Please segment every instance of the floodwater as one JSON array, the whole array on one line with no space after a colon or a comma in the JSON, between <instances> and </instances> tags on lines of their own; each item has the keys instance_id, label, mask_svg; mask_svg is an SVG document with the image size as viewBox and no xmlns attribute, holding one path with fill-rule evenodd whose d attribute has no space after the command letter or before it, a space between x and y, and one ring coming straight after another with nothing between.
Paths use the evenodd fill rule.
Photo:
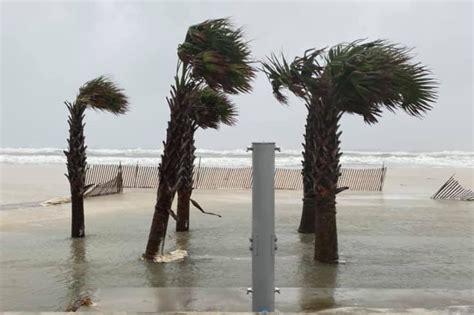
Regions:
<instances>
[{"instance_id":1,"label":"floodwater","mask_svg":"<svg viewBox=\"0 0 474 315\"><path fill-rule=\"evenodd\" d=\"M2 210L1 244L1 311L62 311L79 295L89 292L97 303L92 309L98 310L161 311L208 310L250 311L250 296L245 295L245 288L251 286L251 264L249 246L251 204L249 191L196 191L195 197L207 210L222 214L222 219L192 211L190 233L175 233L171 224L166 242L166 250L185 249L190 253L184 260L165 264L149 263L139 260L146 244L155 192L151 190L135 190L116 196L97 197L86 201L86 239L69 239L69 205ZM472 202L436 201L423 197L360 193L341 194L338 205L338 223L341 264L333 265L315 263L312 258L312 235L300 235L296 232L300 209L300 192L279 191L276 195L276 231L278 238L276 265L276 283L283 293L276 296L278 310L303 311L340 307L412 308L443 309L474 304L474 239ZM14 221L17 215L27 219L13 225L4 224L9 220Z\"/></svg>"}]
</instances>

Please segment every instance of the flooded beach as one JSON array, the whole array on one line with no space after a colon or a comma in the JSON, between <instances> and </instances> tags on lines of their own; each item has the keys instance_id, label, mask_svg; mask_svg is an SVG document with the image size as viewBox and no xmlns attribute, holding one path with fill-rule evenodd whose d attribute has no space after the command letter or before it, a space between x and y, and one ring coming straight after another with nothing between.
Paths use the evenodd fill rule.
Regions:
<instances>
[{"instance_id":1,"label":"flooded beach","mask_svg":"<svg viewBox=\"0 0 474 315\"><path fill-rule=\"evenodd\" d=\"M251 194L249 190L196 190L193 198L209 211L221 214L222 219L192 210L190 233L174 233L174 221L170 225L164 251L186 249L190 256L180 261L161 264L150 264L141 260L149 230L155 197L155 189L128 189L122 194L86 199L86 239L70 239L70 204L46 207L22 206L17 199L6 199L14 188L14 180L8 181L10 174L24 175L12 166L2 165L2 205L11 205L0 210L1 226L1 310L6 311L62 311L81 294L89 293L96 304L80 310L119 311L170 311L209 310L250 311L250 297L244 292L251 284L251 257L249 249ZM299 235L296 230L300 217L301 191L276 191L276 231L278 238L278 249L276 255L276 283L282 293L276 296L276 309L284 311L303 311L350 307L444 310L474 304L473 292L474 274L474 212L470 202L430 200L429 196L452 170L431 170L389 171L384 193L343 192L338 198L338 222L341 263L335 266L313 262L313 235ZM47 188L63 185L60 166L52 166L54 176L44 180L46 185L39 185L42 172L39 167L29 166L25 172L36 176L38 192L22 202L30 202L51 193ZM456 170L467 180L472 178L472 170Z\"/></svg>"},{"instance_id":2,"label":"flooded beach","mask_svg":"<svg viewBox=\"0 0 474 315\"><path fill-rule=\"evenodd\" d=\"M0 313L12 315L52 313L195 314L302 314L474 314L474 239L473 26L474 1L357 1L124 1L102 0L74 1L28 1L0 0L1 27L0 138Z\"/></svg>"}]
</instances>

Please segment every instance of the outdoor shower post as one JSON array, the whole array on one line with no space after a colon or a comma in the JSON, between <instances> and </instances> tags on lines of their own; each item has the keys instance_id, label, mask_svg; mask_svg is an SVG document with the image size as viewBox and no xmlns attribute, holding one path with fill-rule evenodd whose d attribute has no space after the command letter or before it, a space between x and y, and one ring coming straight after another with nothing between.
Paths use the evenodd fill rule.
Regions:
<instances>
[{"instance_id":1,"label":"outdoor shower post","mask_svg":"<svg viewBox=\"0 0 474 315\"><path fill-rule=\"evenodd\" d=\"M270 312L274 311L275 298L274 297L275 292L274 275L276 242L274 216L274 208L275 204L274 197L275 149L280 150L275 147L275 143L252 143L252 147L248 149L252 151L253 178L252 189L252 235L250 239L250 249L252 252L252 288L248 291L252 293L252 312L259 312L265 311Z\"/></svg>"}]
</instances>

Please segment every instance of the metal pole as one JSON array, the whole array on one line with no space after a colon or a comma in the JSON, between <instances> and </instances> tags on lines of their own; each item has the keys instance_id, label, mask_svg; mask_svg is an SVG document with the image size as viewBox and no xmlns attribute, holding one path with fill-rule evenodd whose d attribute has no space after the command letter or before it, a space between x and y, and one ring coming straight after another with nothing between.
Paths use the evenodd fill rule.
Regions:
<instances>
[{"instance_id":1,"label":"metal pole","mask_svg":"<svg viewBox=\"0 0 474 315\"><path fill-rule=\"evenodd\" d=\"M252 252L252 287L250 291L253 295L252 304L252 312L274 312L275 293L274 274L276 242L274 218L274 183L275 161L275 143L252 143L252 154L253 174L252 197L252 231L251 244L250 248Z\"/></svg>"}]
</instances>

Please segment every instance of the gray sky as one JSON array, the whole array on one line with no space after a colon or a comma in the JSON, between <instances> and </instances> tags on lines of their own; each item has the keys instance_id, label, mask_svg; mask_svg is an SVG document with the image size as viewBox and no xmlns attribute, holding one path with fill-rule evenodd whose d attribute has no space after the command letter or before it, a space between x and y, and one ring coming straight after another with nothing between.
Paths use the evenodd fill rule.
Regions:
<instances>
[{"instance_id":1,"label":"gray sky","mask_svg":"<svg viewBox=\"0 0 474 315\"><path fill-rule=\"evenodd\" d=\"M231 17L237 26L245 25L247 38L251 39L254 58L259 60L273 52L282 52L290 59L312 47L323 47L360 38L391 40L415 48L416 59L429 66L440 83L438 102L422 121L402 113L386 113L377 126L366 126L360 117L346 115L342 122L343 148L351 150L473 150L473 6L471 1L387 1L239 2L113 2L107 1L85 2L9 2L1 1L1 147L65 147L67 134L66 111L63 100L73 100L80 84L101 74L107 74L126 90L131 102L131 111L125 116L116 116L91 111L87 112L86 141L91 148L161 148L169 113L165 100L175 71L177 46L184 38L188 26L210 18ZM244 148L253 141L275 141L283 148L300 149L305 118L305 109L301 101L291 97L290 106L281 106L272 96L270 86L264 74L258 74L252 94L233 97L240 111L239 124L235 127L224 127L219 131L198 131L197 147L213 149Z\"/></svg>"}]
</instances>

